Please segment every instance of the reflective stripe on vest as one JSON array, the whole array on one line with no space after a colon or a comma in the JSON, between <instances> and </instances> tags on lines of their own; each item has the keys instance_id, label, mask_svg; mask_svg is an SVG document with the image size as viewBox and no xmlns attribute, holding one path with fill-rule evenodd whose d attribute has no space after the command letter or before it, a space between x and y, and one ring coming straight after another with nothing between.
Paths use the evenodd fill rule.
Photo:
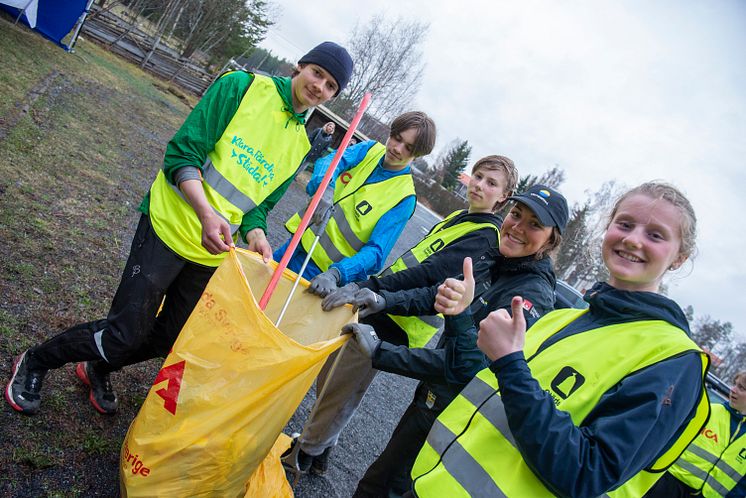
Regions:
<instances>
[{"instance_id":1,"label":"reflective stripe on vest","mask_svg":"<svg viewBox=\"0 0 746 498\"><path fill-rule=\"evenodd\" d=\"M527 332L524 352L533 375L542 387L552 396L558 409L567 412L574 424L579 426L596 405L602 396L629 375L656 363L690 351L697 351L701 356L703 381L708 363L707 356L679 329L663 321L644 321L606 326L568 336L548 346L542 347L549 338L588 310L559 310L544 316ZM444 489L449 496L469 496L469 481L481 472L486 473L504 496L550 497L554 496L533 473L523 460L514 440L497 387L497 379L488 368L476 376L438 418L412 469L417 496L444 496ZM661 470L677 458L702 426L708 415L709 406L702 383L696 413L676 442L649 469ZM641 496L660 478L660 473L643 471L606 496L615 498ZM469 455L469 459L449 454L456 444Z\"/></svg>"},{"instance_id":2,"label":"reflective stripe on vest","mask_svg":"<svg viewBox=\"0 0 746 498\"><path fill-rule=\"evenodd\" d=\"M334 211L312 255L313 262L324 272L333 263L354 255L367 243L379 219L407 197L415 195L413 180L410 174L397 175L380 182L364 183L375 169L386 150L383 145L377 143L372 146L359 164L347 171L339 175L335 184L333 201ZM314 225L306 229L301 239L301 243L305 251L309 252L319 228ZM301 215L297 213L286 222L286 227L292 234L299 228Z\"/></svg>"},{"instance_id":3,"label":"reflective stripe on vest","mask_svg":"<svg viewBox=\"0 0 746 498\"><path fill-rule=\"evenodd\" d=\"M490 228L495 230L499 243L499 227L491 223L479 223L471 221L466 221L449 224L457 216L467 212L463 210L457 210L432 227L426 236L398 259L388 268L382 272L381 276L389 275L416 266L431 256L467 234L483 229ZM444 320L442 314L419 316L402 316L389 314L388 316L407 334L409 348L423 348L430 340L444 325ZM489 248L485 247L485 251Z\"/></svg>"},{"instance_id":4,"label":"reflective stripe on vest","mask_svg":"<svg viewBox=\"0 0 746 498\"><path fill-rule=\"evenodd\" d=\"M212 161L208 158L203 167L203 181L207 183L214 190L222 196L229 202L240 209L242 213L246 213L257 206L252 199L238 189L228 180L213 166Z\"/></svg>"},{"instance_id":5,"label":"reflective stripe on vest","mask_svg":"<svg viewBox=\"0 0 746 498\"><path fill-rule=\"evenodd\" d=\"M292 119L271 78L255 75L237 110L203 165L203 187L206 199L216 213L230 225L234 238L245 214L261 203L273 192L296 173L303 158L310 148L304 127ZM202 227L196 214L177 187L168 182L161 170L151 187L149 213L152 225L159 238L176 253L190 261L208 266L218 266L226 254L212 255L202 245Z\"/></svg>"},{"instance_id":6,"label":"reflective stripe on vest","mask_svg":"<svg viewBox=\"0 0 746 498\"><path fill-rule=\"evenodd\" d=\"M725 496L736 486L738 482L746 473L746 435L731 439L740 432L740 424L745 423L743 416L734 434L731 433L731 421L732 415L724 405L714 402L711 407L711 416L707 423L698 436L677 461L669 470L672 475L693 489L700 490L705 498Z\"/></svg>"},{"instance_id":7,"label":"reflective stripe on vest","mask_svg":"<svg viewBox=\"0 0 746 498\"><path fill-rule=\"evenodd\" d=\"M214 213L225 221L230 227L231 233L235 234L238 229L239 229L240 225L231 224L227 218L215 208L212 207ZM184 200L185 203L188 202L182 191L178 187L170 183L168 184L175 193Z\"/></svg>"}]
</instances>

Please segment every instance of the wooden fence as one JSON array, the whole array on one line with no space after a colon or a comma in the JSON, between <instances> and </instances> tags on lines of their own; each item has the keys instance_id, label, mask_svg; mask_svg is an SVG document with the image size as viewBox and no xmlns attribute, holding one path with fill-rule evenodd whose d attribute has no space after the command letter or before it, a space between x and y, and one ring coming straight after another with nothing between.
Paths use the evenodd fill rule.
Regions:
<instances>
[{"instance_id":1,"label":"wooden fence","mask_svg":"<svg viewBox=\"0 0 746 498\"><path fill-rule=\"evenodd\" d=\"M153 37L136 28L132 29L131 24L115 14L108 11L95 12L95 10L83 26L82 31L87 38L105 46L114 53L140 66L150 52L155 41ZM200 97L213 81L214 76L205 69L189 59L182 59L175 51L164 45L160 45L150 57L145 65L144 69L167 81L171 82Z\"/></svg>"}]
</instances>

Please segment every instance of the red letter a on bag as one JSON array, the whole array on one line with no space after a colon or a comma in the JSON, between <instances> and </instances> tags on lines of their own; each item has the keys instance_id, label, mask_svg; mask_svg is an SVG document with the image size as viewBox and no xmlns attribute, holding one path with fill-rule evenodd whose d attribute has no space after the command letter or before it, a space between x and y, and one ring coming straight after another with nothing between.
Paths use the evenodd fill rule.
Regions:
<instances>
[{"instance_id":1,"label":"red letter a on bag","mask_svg":"<svg viewBox=\"0 0 746 498\"><path fill-rule=\"evenodd\" d=\"M154 382L154 386L159 383L168 380L167 388L156 391L156 394L164 399L164 408L175 415L180 388L185 366L185 361L180 362L168 366L164 366L159 372Z\"/></svg>"}]
</instances>

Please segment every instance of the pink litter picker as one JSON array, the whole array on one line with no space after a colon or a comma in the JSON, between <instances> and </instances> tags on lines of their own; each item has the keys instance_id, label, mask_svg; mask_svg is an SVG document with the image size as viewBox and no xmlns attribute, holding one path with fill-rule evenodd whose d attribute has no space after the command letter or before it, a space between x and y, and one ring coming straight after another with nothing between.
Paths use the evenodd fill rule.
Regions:
<instances>
[{"instance_id":1,"label":"pink litter picker","mask_svg":"<svg viewBox=\"0 0 746 498\"><path fill-rule=\"evenodd\" d=\"M366 92L355 115L339 147L316 192L312 198L302 218L299 226L293 235L290 242L258 304L260 309L265 310L279 280L309 223L313 214L316 209L347 146L371 100L371 94ZM292 296L300 280L300 276L303 272L319 239L318 234L301 270L300 274L293 287L278 318L276 325L280 323ZM319 234L323 233L323 226L319 229Z\"/></svg>"}]
</instances>

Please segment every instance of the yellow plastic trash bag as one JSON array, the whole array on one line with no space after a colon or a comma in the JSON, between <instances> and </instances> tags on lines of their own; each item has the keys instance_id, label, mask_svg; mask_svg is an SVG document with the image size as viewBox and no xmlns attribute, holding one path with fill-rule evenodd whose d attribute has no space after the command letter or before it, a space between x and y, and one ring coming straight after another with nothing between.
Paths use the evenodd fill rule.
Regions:
<instances>
[{"instance_id":1,"label":"yellow plastic trash bag","mask_svg":"<svg viewBox=\"0 0 746 498\"><path fill-rule=\"evenodd\" d=\"M294 498L294 493L286 477L285 471L280 460L282 453L291 447L292 440L288 435L281 433L272 448L270 452L265 459L256 470L247 484L245 498Z\"/></svg>"},{"instance_id":2,"label":"yellow plastic trash bag","mask_svg":"<svg viewBox=\"0 0 746 498\"><path fill-rule=\"evenodd\" d=\"M254 296L263 293L275 267L265 265L255 253L237 249L228 256L216 271L166 359L124 441L120 457L120 480L122 497L244 496L247 481L265 457L310 387L329 354L341 347L349 336L339 336L340 327L356 318L349 305L323 313L318 297L302 291L309 285L305 280L298 288L278 330L274 324L296 275L287 271L282 277L264 313L259 309Z\"/></svg>"}]
</instances>

